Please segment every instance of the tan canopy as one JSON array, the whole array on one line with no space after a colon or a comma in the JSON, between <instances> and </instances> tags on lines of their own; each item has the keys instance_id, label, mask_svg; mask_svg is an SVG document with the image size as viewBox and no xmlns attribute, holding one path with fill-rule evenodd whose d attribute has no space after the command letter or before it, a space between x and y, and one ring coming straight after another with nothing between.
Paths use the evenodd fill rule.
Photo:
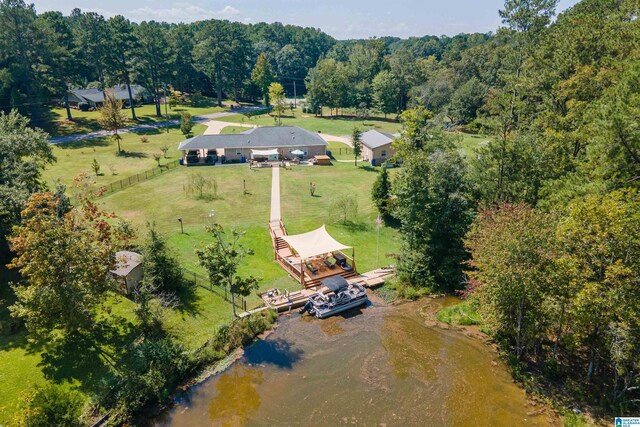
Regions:
<instances>
[{"instance_id":1,"label":"tan canopy","mask_svg":"<svg viewBox=\"0 0 640 427\"><path fill-rule=\"evenodd\" d=\"M294 250L295 250L302 259L307 259L316 256L329 253L334 251L338 251L351 248L342 244L331 237L326 230L325 225L313 231L303 234L282 236L282 239Z\"/></svg>"}]
</instances>

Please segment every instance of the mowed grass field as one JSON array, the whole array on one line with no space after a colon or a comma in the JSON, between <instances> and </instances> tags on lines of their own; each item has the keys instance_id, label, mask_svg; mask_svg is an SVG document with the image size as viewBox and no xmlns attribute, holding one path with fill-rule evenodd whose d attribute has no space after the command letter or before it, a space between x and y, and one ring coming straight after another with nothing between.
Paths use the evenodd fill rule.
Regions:
<instances>
[{"instance_id":1,"label":"mowed grass field","mask_svg":"<svg viewBox=\"0 0 640 427\"><path fill-rule=\"evenodd\" d=\"M372 117L366 120L358 119L354 116L331 116L317 117L312 114L303 114L299 108L292 112L288 110L282 118L282 125L287 126L298 126L312 132L319 132L336 136L344 136L351 135L354 126L358 126L363 131L374 129L386 132L394 133L400 130L401 124L391 118L387 119L376 117ZM267 114L255 116L248 118L240 114L220 118L217 120L233 123L242 123L251 124L259 126L275 126L276 124L274 117Z\"/></svg>"},{"instance_id":2,"label":"mowed grass field","mask_svg":"<svg viewBox=\"0 0 640 427\"><path fill-rule=\"evenodd\" d=\"M48 116L49 124L45 130L53 136L60 136L91 132L101 130L98 120L100 113L97 111L89 111L71 110L73 121L68 121L65 108L57 107L49 109ZM224 111L228 109L227 107L218 107L213 99L207 99L197 106L187 105L183 105L165 109L164 103L161 106L161 116L156 116L155 104L146 104L135 108L137 121L132 120L130 109L123 109L123 113L127 119L127 126L149 123L167 120L167 113L170 119L178 119L181 113L185 111L189 112L192 116L196 116Z\"/></svg>"},{"instance_id":3,"label":"mowed grass field","mask_svg":"<svg viewBox=\"0 0 640 427\"><path fill-rule=\"evenodd\" d=\"M147 222L155 222L185 268L205 275L198 263L195 250L212 240L203 227L213 220L229 230L235 228L245 232L241 242L255 251L255 255L246 258L240 273L261 277L260 288L299 289L299 284L292 279L275 263L267 224L269 218L272 169L268 168L251 170L245 165L180 167L99 199L103 208L129 220L137 227L140 241L145 237ZM329 231L336 239L347 245L354 246L358 270L362 272L375 268L377 235L375 220L377 215L370 199L370 190L379 170L335 162L333 166L296 167L281 170L281 199L283 219L290 233L302 233L326 224ZM164 144L170 147L165 163L178 158L177 144L185 137L174 127L168 133L161 131L148 133L148 143L140 142L140 134L123 134L122 147L129 155L117 156L115 143L109 138L100 138L53 147L58 162L44 170L43 178L51 185L56 179L68 185L82 171L92 174L91 165L94 157L102 167L96 181L101 186L156 166L153 156ZM28 343L26 330L0 338L0 424L7 424L18 407L20 393L52 379L45 376L42 354L47 349ZM189 350L197 349L214 334L219 326L231 320L231 306L221 295L221 289L207 290L208 284L201 284L182 306L167 313L163 320L166 329ZM72 379L62 380L62 384L86 393L101 377L101 367L97 366L69 367ZM394 260L386 254L399 252L400 240L396 229L381 227L380 232L380 265L390 264ZM217 197L198 198L186 191L191 177L197 174L217 182ZM334 206L336 201L346 197L357 199L358 213L352 224L344 225L338 223ZM110 312L132 321L134 303L125 297L113 295L108 302ZM6 285L10 275L0 270L0 287L6 291L0 297L0 320L9 320L8 308L12 299ZM259 305L259 299L254 295L247 300L248 307ZM346 130L352 129L353 121L336 122ZM309 182L316 183L316 198L309 194ZM197 124L193 134L201 134L206 127ZM179 218L183 218L184 234L180 230ZM115 171L114 176L109 168L110 164ZM215 216L209 219L212 208Z\"/></svg>"},{"instance_id":4,"label":"mowed grass field","mask_svg":"<svg viewBox=\"0 0 640 427\"><path fill-rule=\"evenodd\" d=\"M53 152L57 159L55 163L46 167L42 177L51 186L58 180L68 186L79 173L85 172L94 177L98 185L106 185L158 166L153 154L162 154L161 147L165 146L169 148L166 158L161 158L161 165L180 158L181 152L177 149L179 142L185 139L179 128L174 127L156 130L122 134L122 140L120 144L124 154L117 154L117 143L110 137L102 137L54 145ZM197 123L192 130L194 135L202 134L207 127ZM93 158L100 164L100 173L96 176L92 168ZM141 137L146 137L149 142L142 142Z\"/></svg>"}]
</instances>

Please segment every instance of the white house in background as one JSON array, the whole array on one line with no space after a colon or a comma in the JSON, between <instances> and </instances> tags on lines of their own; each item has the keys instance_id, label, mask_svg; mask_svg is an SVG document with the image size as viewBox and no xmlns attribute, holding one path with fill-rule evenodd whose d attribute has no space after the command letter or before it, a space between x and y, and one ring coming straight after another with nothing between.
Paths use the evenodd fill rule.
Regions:
<instances>
[{"instance_id":1,"label":"white house in background","mask_svg":"<svg viewBox=\"0 0 640 427\"><path fill-rule=\"evenodd\" d=\"M396 150L392 148L392 141L400 135L398 134L390 134L378 131L379 130L370 130L362 134L362 159L369 162L373 165L380 165L395 154Z\"/></svg>"},{"instance_id":2,"label":"white house in background","mask_svg":"<svg viewBox=\"0 0 640 427\"><path fill-rule=\"evenodd\" d=\"M116 269L111 271L111 273L118 282L120 290L123 294L131 294L142 279L143 273L142 256L136 252L124 251L116 252Z\"/></svg>"}]
</instances>

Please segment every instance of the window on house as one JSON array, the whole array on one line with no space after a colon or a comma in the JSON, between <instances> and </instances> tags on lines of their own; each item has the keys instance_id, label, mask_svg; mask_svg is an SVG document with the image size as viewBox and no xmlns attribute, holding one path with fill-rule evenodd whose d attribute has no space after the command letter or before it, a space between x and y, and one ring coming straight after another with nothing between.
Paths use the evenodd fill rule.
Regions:
<instances>
[{"instance_id":1,"label":"window on house","mask_svg":"<svg viewBox=\"0 0 640 427\"><path fill-rule=\"evenodd\" d=\"M386 150L382 150L381 152L381 156L384 157L386 157Z\"/></svg>"}]
</instances>

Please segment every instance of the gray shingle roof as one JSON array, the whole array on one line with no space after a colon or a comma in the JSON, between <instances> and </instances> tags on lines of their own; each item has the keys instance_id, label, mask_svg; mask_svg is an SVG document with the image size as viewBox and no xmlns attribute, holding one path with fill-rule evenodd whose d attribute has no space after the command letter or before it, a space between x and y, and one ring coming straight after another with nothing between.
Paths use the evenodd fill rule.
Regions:
<instances>
[{"instance_id":1,"label":"gray shingle roof","mask_svg":"<svg viewBox=\"0 0 640 427\"><path fill-rule=\"evenodd\" d=\"M85 99L91 102L96 103L104 102L104 95L102 91L96 88L90 89L77 89L69 91L75 96L80 99ZM129 97L126 85L121 85L106 89L114 91L116 99L123 100L128 100ZM142 86L133 84L131 86L132 94L134 98L146 91Z\"/></svg>"},{"instance_id":2,"label":"gray shingle roof","mask_svg":"<svg viewBox=\"0 0 640 427\"><path fill-rule=\"evenodd\" d=\"M362 144L371 149L375 149L385 145L389 144L399 135L395 134L390 134L376 130L370 130L363 133L362 136Z\"/></svg>"},{"instance_id":3,"label":"gray shingle roof","mask_svg":"<svg viewBox=\"0 0 640 427\"><path fill-rule=\"evenodd\" d=\"M210 135L199 135L181 142L178 150L216 149L233 148L267 148L290 147L321 146L326 146L327 142L318 135L301 128L293 126L276 126L272 127L259 127L240 134Z\"/></svg>"}]
</instances>

